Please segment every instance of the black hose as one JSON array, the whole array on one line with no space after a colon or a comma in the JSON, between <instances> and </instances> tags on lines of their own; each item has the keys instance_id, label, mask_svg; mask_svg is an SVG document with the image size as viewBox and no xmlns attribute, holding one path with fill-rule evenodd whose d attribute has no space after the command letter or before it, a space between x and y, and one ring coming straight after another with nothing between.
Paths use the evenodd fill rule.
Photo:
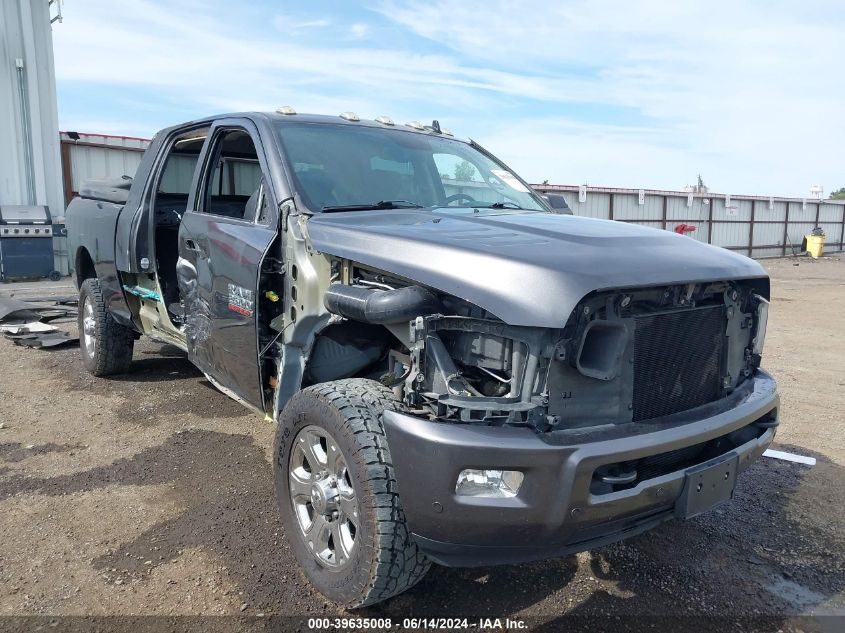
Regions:
<instances>
[{"instance_id":1,"label":"black hose","mask_svg":"<svg viewBox=\"0 0 845 633\"><path fill-rule=\"evenodd\" d=\"M358 321L377 324L390 324L410 321L417 316L442 313L444 307L432 292L419 286L409 286L391 290L380 290L334 283L326 291L324 305L331 312Z\"/></svg>"}]
</instances>

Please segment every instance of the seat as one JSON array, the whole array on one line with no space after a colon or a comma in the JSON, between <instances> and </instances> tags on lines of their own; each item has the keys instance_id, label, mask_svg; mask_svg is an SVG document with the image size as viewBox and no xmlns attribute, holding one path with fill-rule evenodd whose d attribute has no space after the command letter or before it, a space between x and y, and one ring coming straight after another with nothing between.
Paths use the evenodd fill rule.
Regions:
<instances>
[{"instance_id":1,"label":"seat","mask_svg":"<svg viewBox=\"0 0 845 633\"><path fill-rule=\"evenodd\" d=\"M306 194L308 200L316 210L328 206L337 206L339 202L334 192L334 186L331 179L322 171L314 170L297 172L296 176Z\"/></svg>"},{"instance_id":2,"label":"seat","mask_svg":"<svg viewBox=\"0 0 845 633\"><path fill-rule=\"evenodd\" d=\"M388 200L406 199L407 195L404 185L407 177L392 171L384 170L373 170L371 180L373 180L371 190L378 193L377 199Z\"/></svg>"},{"instance_id":3,"label":"seat","mask_svg":"<svg viewBox=\"0 0 845 633\"><path fill-rule=\"evenodd\" d=\"M245 205L243 216L244 219L249 220L254 220L256 216L258 201L260 193L260 188L257 188L253 193L248 199Z\"/></svg>"}]
</instances>

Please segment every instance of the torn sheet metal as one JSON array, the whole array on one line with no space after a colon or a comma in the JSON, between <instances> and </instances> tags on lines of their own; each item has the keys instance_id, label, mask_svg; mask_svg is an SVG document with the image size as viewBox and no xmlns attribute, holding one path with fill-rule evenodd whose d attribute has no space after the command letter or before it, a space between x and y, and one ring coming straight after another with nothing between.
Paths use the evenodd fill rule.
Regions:
<instances>
[{"instance_id":1,"label":"torn sheet metal","mask_svg":"<svg viewBox=\"0 0 845 633\"><path fill-rule=\"evenodd\" d=\"M0 323L15 321L29 321L38 320L38 315L34 310L37 306L23 302L13 298L5 297L0 297Z\"/></svg>"},{"instance_id":2,"label":"torn sheet metal","mask_svg":"<svg viewBox=\"0 0 845 633\"><path fill-rule=\"evenodd\" d=\"M16 336L10 337L16 345L37 348L43 348L54 347L73 344L78 344L80 338L70 336L67 332L59 331L49 332Z\"/></svg>"},{"instance_id":3,"label":"torn sheet metal","mask_svg":"<svg viewBox=\"0 0 845 633\"><path fill-rule=\"evenodd\" d=\"M39 295L37 296L27 296L23 297L27 302L50 303L55 305L74 306L78 305L78 297L75 295L58 295L54 296L46 295ZM18 296L13 294L10 296Z\"/></svg>"},{"instance_id":4,"label":"torn sheet metal","mask_svg":"<svg viewBox=\"0 0 845 633\"><path fill-rule=\"evenodd\" d=\"M8 324L0 325L0 331L10 334L26 334L35 333L54 332L58 330L54 326L38 321L37 321L18 324Z\"/></svg>"},{"instance_id":5,"label":"torn sheet metal","mask_svg":"<svg viewBox=\"0 0 845 633\"><path fill-rule=\"evenodd\" d=\"M798 463L809 465L811 466L816 464L817 462L816 458L804 456L796 454L770 449L768 449L763 452L763 456Z\"/></svg>"},{"instance_id":6,"label":"torn sheet metal","mask_svg":"<svg viewBox=\"0 0 845 633\"><path fill-rule=\"evenodd\" d=\"M42 302L25 302L9 297L0 297L0 329L5 337L17 345L40 348L54 347L73 344L77 344L79 339L45 322L57 319L76 316L77 312L76 308L59 305L53 300Z\"/></svg>"},{"instance_id":7,"label":"torn sheet metal","mask_svg":"<svg viewBox=\"0 0 845 633\"><path fill-rule=\"evenodd\" d=\"M10 297L0 297L0 323L14 323L18 324L35 321L46 321L67 316L74 316L78 313L75 307L59 305L46 305L42 302L26 302Z\"/></svg>"}]
</instances>

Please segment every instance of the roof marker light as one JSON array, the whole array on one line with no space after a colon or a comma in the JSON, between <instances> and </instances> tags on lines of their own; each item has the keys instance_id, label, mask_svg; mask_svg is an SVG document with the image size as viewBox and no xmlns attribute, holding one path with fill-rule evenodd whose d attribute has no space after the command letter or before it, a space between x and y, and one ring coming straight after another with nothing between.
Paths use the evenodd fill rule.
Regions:
<instances>
[{"instance_id":1,"label":"roof marker light","mask_svg":"<svg viewBox=\"0 0 845 633\"><path fill-rule=\"evenodd\" d=\"M390 117L382 115L375 118L375 121L384 125L390 126L394 126L394 122Z\"/></svg>"},{"instance_id":2,"label":"roof marker light","mask_svg":"<svg viewBox=\"0 0 845 633\"><path fill-rule=\"evenodd\" d=\"M297 113L293 107L285 105L277 108L276 112L280 114L287 115L294 115Z\"/></svg>"},{"instance_id":3,"label":"roof marker light","mask_svg":"<svg viewBox=\"0 0 845 633\"><path fill-rule=\"evenodd\" d=\"M350 111L346 111L338 115L343 119L354 122L360 121L360 119L356 113Z\"/></svg>"},{"instance_id":4,"label":"roof marker light","mask_svg":"<svg viewBox=\"0 0 845 633\"><path fill-rule=\"evenodd\" d=\"M419 130L424 130L424 126L418 121L416 119L405 124L408 127Z\"/></svg>"}]
</instances>

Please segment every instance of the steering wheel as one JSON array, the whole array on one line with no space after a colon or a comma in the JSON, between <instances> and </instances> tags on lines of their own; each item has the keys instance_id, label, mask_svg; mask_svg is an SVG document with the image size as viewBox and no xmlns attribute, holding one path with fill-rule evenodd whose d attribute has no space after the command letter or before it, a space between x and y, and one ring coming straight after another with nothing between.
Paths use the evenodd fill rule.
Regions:
<instances>
[{"instance_id":1,"label":"steering wheel","mask_svg":"<svg viewBox=\"0 0 845 633\"><path fill-rule=\"evenodd\" d=\"M457 193L447 197L444 202L445 202L445 206L449 206L452 202L456 202L460 200L465 200L471 205L477 204L479 202L473 198L469 195L464 193Z\"/></svg>"}]
</instances>

